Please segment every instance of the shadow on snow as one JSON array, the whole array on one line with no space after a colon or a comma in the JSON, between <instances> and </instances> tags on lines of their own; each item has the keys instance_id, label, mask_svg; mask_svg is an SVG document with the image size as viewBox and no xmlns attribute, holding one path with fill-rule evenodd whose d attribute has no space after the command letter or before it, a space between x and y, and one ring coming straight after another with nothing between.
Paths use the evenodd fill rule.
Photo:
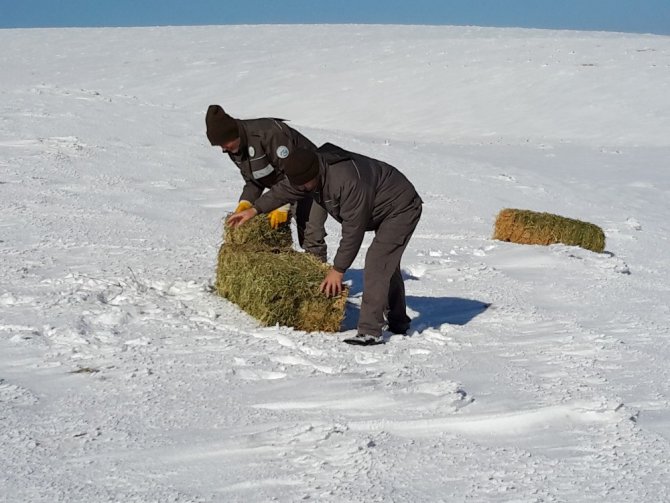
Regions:
<instances>
[{"instance_id":1,"label":"shadow on snow","mask_svg":"<svg viewBox=\"0 0 670 503\"><path fill-rule=\"evenodd\" d=\"M436 297L406 296L407 307L417 313L411 323L411 332L416 331L421 332L426 329L437 328L446 323L454 325L465 325L489 308L491 304L476 300L453 297ZM351 282L349 297L359 296L362 294L363 278L362 270L349 270L344 279ZM342 326L342 330L355 330L360 306L348 301L346 308L345 315ZM405 280L417 279L402 273Z\"/></svg>"}]
</instances>

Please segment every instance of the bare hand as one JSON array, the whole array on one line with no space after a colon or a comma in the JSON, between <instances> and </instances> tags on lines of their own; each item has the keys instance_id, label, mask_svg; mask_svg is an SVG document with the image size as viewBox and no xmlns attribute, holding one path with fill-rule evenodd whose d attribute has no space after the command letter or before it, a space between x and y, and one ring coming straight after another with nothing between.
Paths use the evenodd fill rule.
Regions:
<instances>
[{"instance_id":1,"label":"bare hand","mask_svg":"<svg viewBox=\"0 0 670 503\"><path fill-rule=\"evenodd\" d=\"M332 268L328 273L326 277L320 286L320 291L331 297L339 295L342 291L343 287L342 282L344 274L339 272Z\"/></svg>"},{"instance_id":2,"label":"bare hand","mask_svg":"<svg viewBox=\"0 0 670 503\"><path fill-rule=\"evenodd\" d=\"M258 211L253 207L236 213L227 218L226 224L234 228L238 227L242 225L249 220L257 215Z\"/></svg>"}]
</instances>

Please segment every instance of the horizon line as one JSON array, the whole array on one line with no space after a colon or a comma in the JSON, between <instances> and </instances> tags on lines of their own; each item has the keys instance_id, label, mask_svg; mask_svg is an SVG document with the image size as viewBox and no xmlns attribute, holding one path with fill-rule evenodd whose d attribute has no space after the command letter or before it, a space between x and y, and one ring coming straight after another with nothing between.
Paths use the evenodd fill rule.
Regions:
<instances>
[{"instance_id":1,"label":"horizon line","mask_svg":"<svg viewBox=\"0 0 670 503\"><path fill-rule=\"evenodd\" d=\"M392 23L372 22L257 22L255 23L196 23L182 24L178 23L139 24L117 24L113 25L97 24L47 25L25 26L0 26L0 30L64 29L78 29L155 28L199 27L236 26L317 26L321 25L332 26L395 26L446 27L477 28L490 29L512 29L542 31L594 32L600 33L665 36L670 36L670 31L666 33L639 30L625 31L605 28L593 29L558 27L533 27L514 25L493 25L446 23L435 24L431 23L408 23L396 22Z\"/></svg>"}]
</instances>

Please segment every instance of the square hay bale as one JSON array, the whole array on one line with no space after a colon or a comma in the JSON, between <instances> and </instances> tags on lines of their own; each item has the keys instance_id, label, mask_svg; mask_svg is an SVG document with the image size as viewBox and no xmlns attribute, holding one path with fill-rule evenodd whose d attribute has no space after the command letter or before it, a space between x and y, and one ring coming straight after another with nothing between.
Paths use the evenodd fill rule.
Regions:
<instances>
[{"instance_id":1,"label":"square hay bale","mask_svg":"<svg viewBox=\"0 0 670 503\"><path fill-rule=\"evenodd\" d=\"M523 244L535 244L546 245L559 243L581 247L599 253L603 252L605 247L605 234L601 228L593 224L548 213L533 212L529 210L513 209L506 208L500 211L495 222L494 239Z\"/></svg>"},{"instance_id":2,"label":"square hay bale","mask_svg":"<svg viewBox=\"0 0 670 503\"><path fill-rule=\"evenodd\" d=\"M230 228L224 225L224 243L241 252L245 252L263 251L276 253L289 251L293 249L293 244L290 226L288 223L281 225L276 229L271 228L267 215L262 215L252 219L240 227L236 228Z\"/></svg>"},{"instance_id":3,"label":"square hay bale","mask_svg":"<svg viewBox=\"0 0 670 503\"><path fill-rule=\"evenodd\" d=\"M289 223L285 224L273 231L266 216L259 216L236 228L224 227L224 241L219 250L215 286L218 294L234 303L267 327L277 324L311 332L321 331L330 332L339 332L344 315L348 288L338 297L329 298L319 291L319 287L330 267L309 254L295 251L292 247L292 237Z\"/></svg>"}]
</instances>

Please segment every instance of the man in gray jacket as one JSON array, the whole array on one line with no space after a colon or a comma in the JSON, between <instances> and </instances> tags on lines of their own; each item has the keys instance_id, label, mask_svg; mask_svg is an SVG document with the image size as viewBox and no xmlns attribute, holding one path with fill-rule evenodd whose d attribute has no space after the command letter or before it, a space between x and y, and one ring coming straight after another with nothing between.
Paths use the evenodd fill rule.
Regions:
<instances>
[{"instance_id":1,"label":"man in gray jacket","mask_svg":"<svg viewBox=\"0 0 670 503\"><path fill-rule=\"evenodd\" d=\"M286 203L298 200L309 193L317 203L325 208L332 217L342 224L342 235L332 268L321 285L321 291L328 295L339 295L342 290L343 275L353 262L360 248L366 231L375 231L375 236L365 256L364 289L358 325L358 335L343 341L351 344L366 345L383 343L382 332L387 312L389 330L394 333L406 334L411 321L406 312L405 291L400 269L400 259L421 216L422 202L414 187L402 173L387 163L345 150L327 143L315 151L296 149L286 160L284 167L287 178L273 186L271 190L258 199L253 206L229 217L228 224L239 226L259 213L268 213Z\"/></svg>"},{"instance_id":2,"label":"man in gray jacket","mask_svg":"<svg viewBox=\"0 0 670 503\"><path fill-rule=\"evenodd\" d=\"M207 137L212 145L220 147L238 167L245 182L236 212L250 208L262 194L265 189L269 189L284 178L283 164L288 155L296 148L316 150L316 146L303 135L279 119L264 118L248 120L235 119L229 115L218 105L209 105L206 116ZM325 263L327 250L325 240L326 233L324 228L327 212L308 196L296 201L294 210L298 231L299 245ZM270 224L274 229L288 220L289 204L277 208L269 213Z\"/></svg>"}]
</instances>

